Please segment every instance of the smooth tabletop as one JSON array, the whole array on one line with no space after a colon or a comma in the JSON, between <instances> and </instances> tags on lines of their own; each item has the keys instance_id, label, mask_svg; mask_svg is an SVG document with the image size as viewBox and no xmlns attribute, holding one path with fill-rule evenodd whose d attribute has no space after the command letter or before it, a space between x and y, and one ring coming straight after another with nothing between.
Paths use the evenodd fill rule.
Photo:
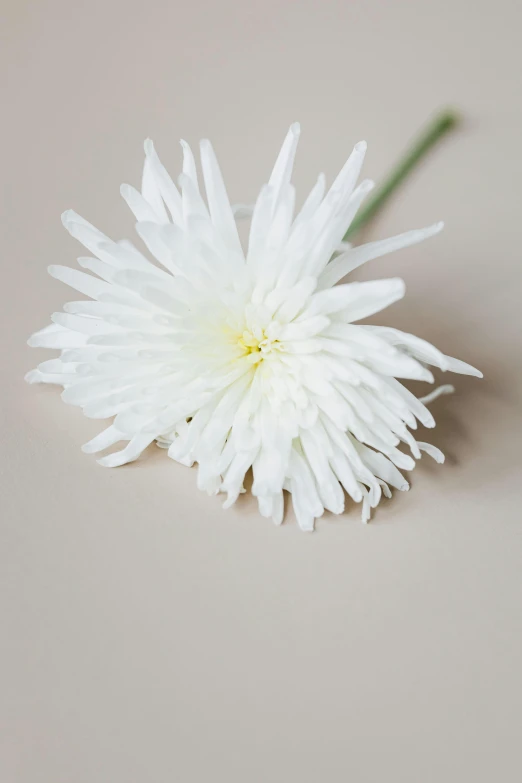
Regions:
<instances>
[{"instance_id":1,"label":"smooth tabletop","mask_svg":"<svg viewBox=\"0 0 522 783\"><path fill-rule=\"evenodd\" d=\"M514 783L522 779L520 739L522 632L522 448L522 261L519 241L522 119L520 94L522 5L514 0L394 0L260 0L126 1L5 0L2 4L2 194L1 384L0 661L0 782L5 783L378 783ZM365 265L353 279L401 276L407 284L406 298L378 317L381 322L415 333L484 371L484 379L436 376L457 386L456 395L439 399L432 406L438 425L428 438L448 455L439 466L424 457L412 475L412 489L382 503L366 527L352 503L341 518L325 515L314 534L300 533L291 513L280 529L261 517L248 497L224 512L220 499L196 491L196 474L151 446L137 463L109 471L79 449L104 426L61 402L58 387L26 386L23 374L52 354L27 347L26 339L75 295L45 273L49 263L72 265L83 251L60 225L60 212L71 207L112 237L133 237L133 219L119 195L120 182L139 183L144 139L150 136L174 175L182 162L178 140L212 139L233 201L249 203L256 197L291 121L303 125L294 180L301 198L322 170L331 182L356 141L365 138L369 146L363 175L379 180L423 123L437 110L448 105L462 113L462 125L419 167L364 237L376 239L445 219L446 229L438 238Z\"/></svg>"}]
</instances>

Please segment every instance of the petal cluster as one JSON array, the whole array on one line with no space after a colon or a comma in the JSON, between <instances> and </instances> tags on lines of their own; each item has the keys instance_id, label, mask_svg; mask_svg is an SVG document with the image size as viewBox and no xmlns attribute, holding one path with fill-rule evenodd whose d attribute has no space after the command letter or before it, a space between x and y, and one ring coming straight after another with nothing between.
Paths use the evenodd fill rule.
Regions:
<instances>
[{"instance_id":1,"label":"petal cluster","mask_svg":"<svg viewBox=\"0 0 522 783\"><path fill-rule=\"evenodd\" d=\"M82 449L93 454L122 442L122 447L98 460L109 468L133 461L154 441L168 450L168 456L185 465L198 464L198 487L211 494L224 493L227 508L243 493L246 473L252 468L252 494L257 497L260 513L279 524L284 514L284 491L290 493L297 521L303 530L311 530L325 509L340 515L347 495L362 506L363 522L391 486L404 491L409 485L402 472L411 470L423 450L440 462L444 457L436 448L412 437L418 422L432 428L435 422L424 402L452 387L442 387L422 402L397 379L434 380L428 366L480 376L472 366L445 355L424 340L391 328L358 324L404 296L404 282L396 278L366 282L340 283L349 273L367 261L418 242L441 231L442 223L357 247L346 246L342 239L373 182L358 181L367 145L359 142L327 193L322 174L297 213L291 176L299 134L297 123L289 130L270 176L252 208L231 206L211 142L201 141L200 151L204 196L191 147L183 141L183 170L175 184L159 159L151 141L147 140L141 191L124 184L120 192L136 218L136 229L149 255L126 240L114 242L71 210L63 214L63 225L92 255L77 259L82 271L62 266L49 266L50 274L86 297L65 304L63 312L52 314L52 323L29 338L29 345L57 349L60 357L42 363L27 376L28 381L61 384L63 401L82 408L86 416L113 421ZM236 222L245 215L252 216L247 248L243 250ZM411 454L399 449L405 443Z\"/></svg>"}]
</instances>

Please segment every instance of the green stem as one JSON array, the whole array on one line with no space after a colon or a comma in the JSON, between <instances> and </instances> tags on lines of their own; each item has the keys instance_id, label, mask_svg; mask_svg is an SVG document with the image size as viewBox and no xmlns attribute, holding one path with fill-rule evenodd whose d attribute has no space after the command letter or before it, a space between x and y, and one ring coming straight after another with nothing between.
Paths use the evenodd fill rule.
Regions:
<instances>
[{"instance_id":1,"label":"green stem","mask_svg":"<svg viewBox=\"0 0 522 783\"><path fill-rule=\"evenodd\" d=\"M444 111L435 117L417 138L391 171L379 187L377 187L372 196L354 219L344 237L344 241L351 239L355 233L361 229L383 206L392 194L421 160L439 140L443 136L458 124L459 118L457 114L451 111Z\"/></svg>"}]
</instances>

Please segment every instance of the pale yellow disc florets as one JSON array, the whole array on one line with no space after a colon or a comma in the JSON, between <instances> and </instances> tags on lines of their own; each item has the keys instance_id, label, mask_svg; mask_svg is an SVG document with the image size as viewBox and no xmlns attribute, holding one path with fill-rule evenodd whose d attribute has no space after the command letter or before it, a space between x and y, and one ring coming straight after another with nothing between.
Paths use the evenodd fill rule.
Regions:
<instances>
[{"instance_id":1,"label":"pale yellow disc florets","mask_svg":"<svg viewBox=\"0 0 522 783\"><path fill-rule=\"evenodd\" d=\"M278 340L269 340L264 329L254 330L255 331L245 330L238 340L238 345L244 350L244 354L249 362L256 364L262 361L274 350L280 350L281 345Z\"/></svg>"}]
</instances>

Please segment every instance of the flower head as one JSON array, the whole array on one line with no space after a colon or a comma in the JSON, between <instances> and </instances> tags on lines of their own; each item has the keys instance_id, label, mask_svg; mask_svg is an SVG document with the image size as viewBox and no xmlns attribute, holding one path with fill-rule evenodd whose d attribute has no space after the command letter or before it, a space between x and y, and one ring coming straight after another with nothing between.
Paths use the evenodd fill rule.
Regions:
<instances>
[{"instance_id":1,"label":"flower head","mask_svg":"<svg viewBox=\"0 0 522 783\"><path fill-rule=\"evenodd\" d=\"M396 378L434 381L428 366L481 376L472 366L446 356L425 341L392 328L355 324L404 296L404 282L396 278L366 282L339 283L343 278L366 261L418 242L441 231L442 223L357 247L343 245L343 237L373 183L357 183L367 145L358 143L327 194L322 174L295 215L295 190L290 181L299 132L297 123L290 128L269 179L252 209L247 251L243 252L236 221L248 209L231 207L211 142L201 141L201 165L207 199L202 196L192 149L183 141L183 171L176 186L161 163L151 141L147 141L141 192L125 184L120 191L136 218L136 229L154 261L126 240L114 242L72 211L64 212L63 224L93 255L77 259L84 272L61 266L49 266L50 274L89 298L65 304L64 312L52 314L52 324L30 337L29 345L59 349L61 357L42 363L26 377L29 381L61 384L63 401L81 407L87 417L114 420L82 450L97 453L123 440L125 447L98 460L111 468L134 460L154 441L167 448L169 456L187 466L198 462L198 487L212 494L224 492L228 508L242 492L246 472L253 470L252 494L257 497L261 514L280 524L283 517L283 490L289 491L300 528L310 531L325 509L340 515L344 508L345 492L361 506L364 522L389 488L409 489L401 470L411 470L423 450L440 462L444 456L431 445L416 441L410 431L418 425L435 426L431 412ZM397 448L403 442L412 457Z\"/></svg>"}]
</instances>

